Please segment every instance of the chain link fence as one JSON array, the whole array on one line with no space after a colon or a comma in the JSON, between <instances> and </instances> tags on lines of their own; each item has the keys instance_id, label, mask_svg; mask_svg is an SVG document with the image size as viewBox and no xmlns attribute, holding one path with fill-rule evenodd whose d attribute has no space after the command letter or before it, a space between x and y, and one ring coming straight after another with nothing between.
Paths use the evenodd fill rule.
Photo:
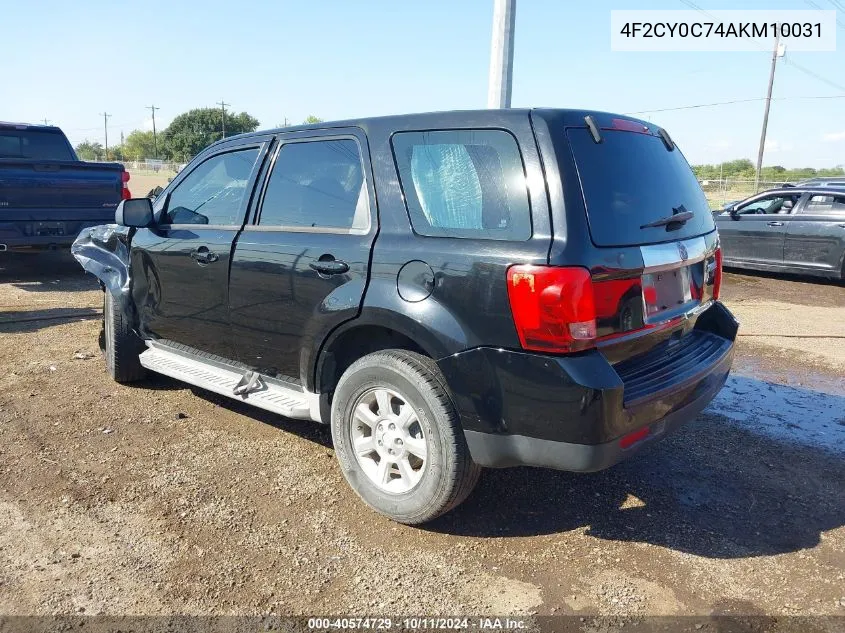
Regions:
<instances>
[{"instance_id":1,"label":"chain link fence","mask_svg":"<svg viewBox=\"0 0 845 633\"><path fill-rule=\"evenodd\" d=\"M750 196L757 192L781 187L788 183L784 181L760 181L756 191L754 179L737 179L728 178L724 179L703 179L699 181L712 209L720 209L728 203L741 200Z\"/></svg>"}]
</instances>

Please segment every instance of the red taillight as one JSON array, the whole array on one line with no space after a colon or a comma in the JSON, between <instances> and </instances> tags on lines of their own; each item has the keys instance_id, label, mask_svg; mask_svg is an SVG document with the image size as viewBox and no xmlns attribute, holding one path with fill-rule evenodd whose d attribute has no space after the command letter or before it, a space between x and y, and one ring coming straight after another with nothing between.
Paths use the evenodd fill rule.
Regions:
<instances>
[{"instance_id":1,"label":"red taillight","mask_svg":"<svg viewBox=\"0 0 845 633\"><path fill-rule=\"evenodd\" d=\"M621 437L619 441L620 448L626 449L632 446L638 442L646 438L649 434L650 430L648 426L647 426L627 434Z\"/></svg>"},{"instance_id":2,"label":"red taillight","mask_svg":"<svg viewBox=\"0 0 845 633\"><path fill-rule=\"evenodd\" d=\"M720 247L714 252L715 266L712 296L714 300L719 298L722 279L722 252Z\"/></svg>"},{"instance_id":3,"label":"red taillight","mask_svg":"<svg viewBox=\"0 0 845 633\"><path fill-rule=\"evenodd\" d=\"M585 268L524 265L515 265L508 269L507 275L509 300L516 328L523 348L548 352L570 352L593 347L596 336L596 311L590 272Z\"/></svg>"},{"instance_id":4,"label":"red taillight","mask_svg":"<svg viewBox=\"0 0 845 633\"><path fill-rule=\"evenodd\" d=\"M122 173L122 200L126 200L131 199L131 193L129 189L127 184L130 179L130 173L124 170Z\"/></svg>"}]
</instances>

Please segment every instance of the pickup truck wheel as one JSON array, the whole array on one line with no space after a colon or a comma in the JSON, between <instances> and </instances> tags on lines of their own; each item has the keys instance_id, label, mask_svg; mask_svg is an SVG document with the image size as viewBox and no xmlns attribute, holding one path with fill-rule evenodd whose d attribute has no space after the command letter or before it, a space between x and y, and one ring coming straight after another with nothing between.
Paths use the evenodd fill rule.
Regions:
<instances>
[{"instance_id":1,"label":"pickup truck wheel","mask_svg":"<svg viewBox=\"0 0 845 633\"><path fill-rule=\"evenodd\" d=\"M358 495L372 508L398 522L412 525L430 521L457 506L469 495L477 483L481 470L471 459L455 408L442 375L433 360L419 354L402 350L388 350L370 354L353 363L342 376L335 392L332 408L331 430L336 453L345 478Z\"/></svg>"},{"instance_id":2,"label":"pickup truck wheel","mask_svg":"<svg viewBox=\"0 0 845 633\"><path fill-rule=\"evenodd\" d=\"M143 341L134 333L127 322L114 297L109 291L104 291L104 344L103 349L107 370L114 380L121 383L133 382L143 379L146 374L145 368L140 364L139 355L145 348Z\"/></svg>"}]
</instances>

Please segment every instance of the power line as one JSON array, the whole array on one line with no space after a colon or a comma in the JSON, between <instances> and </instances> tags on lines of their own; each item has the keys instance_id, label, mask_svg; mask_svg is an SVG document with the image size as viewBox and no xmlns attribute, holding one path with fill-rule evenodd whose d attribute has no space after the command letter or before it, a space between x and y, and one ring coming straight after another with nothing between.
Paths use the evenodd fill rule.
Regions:
<instances>
[{"instance_id":1,"label":"power line","mask_svg":"<svg viewBox=\"0 0 845 633\"><path fill-rule=\"evenodd\" d=\"M791 66L809 76L814 78L819 81L837 89L841 91L845 91L845 87L830 80L812 71L792 60L784 56L784 61L787 65Z\"/></svg>"},{"instance_id":2,"label":"power line","mask_svg":"<svg viewBox=\"0 0 845 633\"><path fill-rule=\"evenodd\" d=\"M845 6L838 0L828 0L834 7L836 9L845 13ZM813 0L804 0L805 3L812 8L818 10L825 10ZM837 17L836 19L836 23L839 29L845 32L845 23Z\"/></svg>"},{"instance_id":3,"label":"power line","mask_svg":"<svg viewBox=\"0 0 845 633\"><path fill-rule=\"evenodd\" d=\"M623 113L629 115L642 114L657 113L670 111L685 110L710 107L734 104L761 101L765 99L762 96L757 98L751 98L711 103L675 107L631 112Z\"/></svg>"},{"instance_id":4,"label":"power line","mask_svg":"<svg viewBox=\"0 0 845 633\"><path fill-rule=\"evenodd\" d=\"M648 110L629 112L623 113L627 115L648 114L655 113L703 108L735 104L763 101L766 97L760 97L756 98L751 98L703 104L697 104L666 108L652 110ZM802 96L772 97L772 101L811 100L836 99L845 99L845 94L840 95Z\"/></svg>"}]
</instances>

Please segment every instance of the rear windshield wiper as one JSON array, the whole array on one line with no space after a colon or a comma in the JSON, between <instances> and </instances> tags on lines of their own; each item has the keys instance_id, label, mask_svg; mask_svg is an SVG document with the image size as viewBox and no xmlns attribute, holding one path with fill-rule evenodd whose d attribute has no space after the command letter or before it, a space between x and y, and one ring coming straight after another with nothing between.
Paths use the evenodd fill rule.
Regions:
<instances>
[{"instance_id":1,"label":"rear windshield wiper","mask_svg":"<svg viewBox=\"0 0 845 633\"><path fill-rule=\"evenodd\" d=\"M654 228L662 226L676 225L682 225L694 217L694 213L686 210L682 205L677 208L673 208L673 215L662 218L647 224L641 225L640 229L650 228Z\"/></svg>"}]
</instances>

